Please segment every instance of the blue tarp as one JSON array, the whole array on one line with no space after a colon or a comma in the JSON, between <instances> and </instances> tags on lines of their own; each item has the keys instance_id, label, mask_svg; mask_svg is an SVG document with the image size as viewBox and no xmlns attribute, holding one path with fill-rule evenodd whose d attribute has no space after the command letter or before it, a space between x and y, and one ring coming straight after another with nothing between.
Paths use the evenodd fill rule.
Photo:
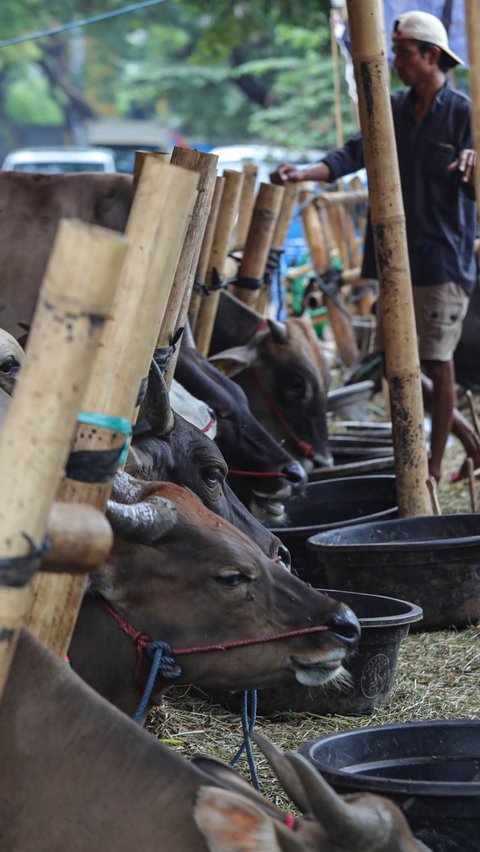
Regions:
<instances>
[{"instance_id":1,"label":"blue tarp","mask_svg":"<svg viewBox=\"0 0 480 852\"><path fill-rule=\"evenodd\" d=\"M414 10L428 12L435 15L442 20L446 27L449 35L449 44L451 49L462 58L466 65L468 65L468 48L466 35L465 12L465 5L464 0L422 0L416 4L415 0L384 0L386 34L388 47L390 47L390 40L394 21L397 16L405 12Z\"/></svg>"}]
</instances>

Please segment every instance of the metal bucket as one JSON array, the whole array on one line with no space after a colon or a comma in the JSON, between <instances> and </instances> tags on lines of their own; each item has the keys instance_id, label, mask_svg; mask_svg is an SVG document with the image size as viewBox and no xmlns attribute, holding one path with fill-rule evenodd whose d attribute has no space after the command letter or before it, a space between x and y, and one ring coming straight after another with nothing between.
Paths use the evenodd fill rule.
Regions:
<instances>
[{"instance_id":1,"label":"metal bucket","mask_svg":"<svg viewBox=\"0 0 480 852\"><path fill-rule=\"evenodd\" d=\"M291 553L293 569L301 579L311 583L315 577L315 585L328 585L325 577L319 577L315 554L307 546L307 540L315 534L341 526L396 517L398 511L395 478L392 474L382 476L367 476L312 483L308 484L303 495L292 498L285 503L285 522L281 524L265 522L265 526L278 536Z\"/></svg>"},{"instance_id":2,"label":"metal bucket","mask_svg":"<svg viewBox=\"0 0 480 852\"><path fill-rule=\"evenodd\" d=\"M415 836L435 852L478 852L480 832L480 721L460 720L417 722L364 728L326 735L301 746L300 751L339 793L371 792L388 797L402 808Z\"/></svg>"},{"instance_id":3,"label":"metal bucket","mask_svg":"<svg viewBox=\"0 0 480 852\"><path fill-rule=\"evenodd\" d=\"M327 585L351 591L387 595L413 601L423 609L424 617L419 629L444 629L452 626L462 627L480 620L480 516L476 514L455 514L457 515L425 516L360 524L317 534L310 538L307 546L315 552L319 578L327 577Z\"/></svg>"}]
</instances>

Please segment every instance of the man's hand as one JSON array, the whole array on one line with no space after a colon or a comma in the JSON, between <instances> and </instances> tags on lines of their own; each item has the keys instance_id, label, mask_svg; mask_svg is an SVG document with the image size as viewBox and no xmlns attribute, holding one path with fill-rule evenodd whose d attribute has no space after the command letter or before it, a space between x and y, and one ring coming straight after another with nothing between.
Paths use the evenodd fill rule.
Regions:
<instances>
[{"instance_id":1,"label":"man's hand","mask_svg":"<svg viewBox=\"0 0 480 852\"><path fill-rule=\"evenodd\" d=\"M304 176L304 170L297 167L289 163L282 163L277 166L276 170L270 173L270 179L273 184L282 185L288 182L299 182L305 179Z\"/></svg>"},{"instance_id":2,"label":"man's hand","mask_svg":"<svg viewBox=\"0 0 480 852\"><path fill-rule=\"evenodd\" d=\"M448 171L452 172L457 171L461 173L461 181L465 183L473 182L473 178L477 155L473 149L463 149L459 154L456 160L448 166Z\"/></svg>"}]
</instances>

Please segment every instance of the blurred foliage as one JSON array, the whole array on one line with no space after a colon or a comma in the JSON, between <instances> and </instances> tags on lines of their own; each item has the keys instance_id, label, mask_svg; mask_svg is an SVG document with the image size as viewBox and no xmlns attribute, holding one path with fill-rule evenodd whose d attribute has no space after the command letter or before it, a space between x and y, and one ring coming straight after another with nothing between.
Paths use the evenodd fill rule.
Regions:
<instances>
[{"instance_id":1,"label":"blurred foliage","mask_svg":"<svg viewBox=\"0 0 480 852\"><path fill-rule=\"evenodd\" d=\"M12 134L14 122L48 122L66 125L94 114L144 118L160 118L181 133L189 144L215 144L252 140L300 146L330 147L336 142L328 0L258 0L254 3L237 0L181 0L167 0L157 5L57 35L0 49L0 114L4 131ZM2 0L0 7L0 29L3 39L40 31L116 10L127 4L119 0L51 0L48 5L37 0ZM343 62L340 58L344 131L346 136L354 129L349 101L343 81Z\"/></svg>"}]
</instances>

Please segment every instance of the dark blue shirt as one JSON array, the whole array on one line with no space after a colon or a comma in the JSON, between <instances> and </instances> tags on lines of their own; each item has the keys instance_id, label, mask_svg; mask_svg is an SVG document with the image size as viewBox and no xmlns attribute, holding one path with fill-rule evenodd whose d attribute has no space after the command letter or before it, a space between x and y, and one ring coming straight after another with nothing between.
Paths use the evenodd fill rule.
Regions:
<instances>
[{"instance_id":1,"label":"dark blue shirt","mask_svg":"<svg viewBox=\"0 0 480 852\"><path fill-rule=\"evenodd\" d=\"M474 243L476 232L476 210L473 187L461 183L459 172L447 172L447 166L454 161L463 148L473 148L471 128L471 102L467 96L451 88L448 83L437 94L429 113L417 124L414 120L415 91L411 89L394 93L391 98L406 224L412 284L417 286L442 284L451 281L458 283L470 294L474 286L476 274ZM331 181L364 167L361 137L359 133L342 147L323 158L330 168ZM366 235L362 275L367 278L377 278L374 255L372 231L369 223Z\"/></svg>"}]
</instances>

